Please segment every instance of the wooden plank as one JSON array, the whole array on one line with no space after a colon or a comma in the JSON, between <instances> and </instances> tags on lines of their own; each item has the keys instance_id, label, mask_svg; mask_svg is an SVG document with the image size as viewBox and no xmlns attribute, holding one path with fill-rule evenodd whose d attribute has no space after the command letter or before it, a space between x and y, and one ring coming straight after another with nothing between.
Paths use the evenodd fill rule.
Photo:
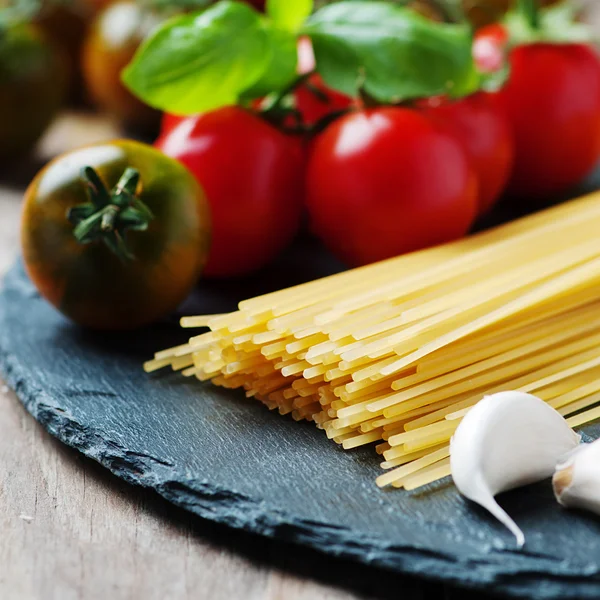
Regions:
<instances>
[{"instance_id":1,"label":"wooden plank","mask_svg":"<svg viewBox=\"0 0 600 600\"><path fill-rule=\"evenodd\" d=\"M343 600L357 597L352 594L264 567L202 538L190 517L155 496L122 483L95 464L55 441L25 411L12 393L3 386L0 390L0 520L0 597L4 599L86 599L93 600L139 598L159 600L197 598L223 599L244 598L263 600L279 598L292 599ZM227 530L223 528L218 531L227 536Z\"/></svg>"}]
</instances>

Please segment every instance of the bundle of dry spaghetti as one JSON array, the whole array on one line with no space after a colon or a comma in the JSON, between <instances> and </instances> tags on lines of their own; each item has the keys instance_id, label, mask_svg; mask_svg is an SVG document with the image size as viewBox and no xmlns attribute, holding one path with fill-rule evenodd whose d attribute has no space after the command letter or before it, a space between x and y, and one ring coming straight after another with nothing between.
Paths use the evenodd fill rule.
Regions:
<instances>
[{"instance_id":1,"label":"bundle of dry spaghetti","mask_svg":"<svg viewBox=\"0 0 600 600\"><path fill-rule=\"evenodd\" d=\"M449 475L449 441L462 417L483 395L503 390L519 390L536 394L564 414L574 428L600 417L600 220L600 194L594 194L453 243L410 254L241 302L236 313L184 318L181 325L189 327L209 326L210 332L192 337L187 344L159 352L144 366L148 372L165 366L227 388L244 388L246 395L298 420L312 421L330 438L347 449L373 443L384 459L382 467L389 470L377 479L378 484L412 489Z\"/></svg>"}]
</instances>

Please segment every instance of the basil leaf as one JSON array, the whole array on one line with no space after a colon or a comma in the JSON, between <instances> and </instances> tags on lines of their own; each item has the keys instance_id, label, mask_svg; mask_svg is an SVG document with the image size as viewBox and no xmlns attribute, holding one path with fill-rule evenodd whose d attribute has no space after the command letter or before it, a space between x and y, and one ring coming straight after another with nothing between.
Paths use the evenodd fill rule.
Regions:
<instances>
[{"instance_id":1,"label":"basil leaf","mask_svg":"<svg viewBox=\"0 0 600 600\"><path fill-rule=\"evenodd\" d=\"M267 0L266 5L266 12L276 26L292 31L296 31L304 22L311 13L313 9L313 0Z\"/></svg>"},{"instance_id":2,"label":"basil leaf","mask_svg":"<svg viewBox=\"0 0 600 600\"><path fill-rule=\"evenodd\" d=\"M225 0L203 11L177 17L168 21L160 27L141 45L133 60L122 73L122 78L127 87L144 101L153 107L179 114L189 114L211 110L222 106L236 103L241 93L260 79L269 66L271 58L270 43L260 15L250 7L242 3Z\"/></svg>"},{"instance_id":3,"label":"basil leaf","mask_svg":"<svg viewBox=\"0 0 600 600\"><path fill-rule=\"evenodd\" d=\"M479 87L479 78L472 59L472 34L469 25L435 23L402 6L380 1L348 0L326 6L310 17L302 31L312 39L318 71L329 86L349 95L357 95L360 89L379 102L395 103L416 98L442 94L461 96L474 92Z\"/></svg>"},{"instance_id":4,"label":"basil leaf","mask_svg":"<svg viewBox=\"0 0 600 600\"><path fill-rule=\"evenodd\" d=\"M297 78L297 38L292 32L276 29L270 23L265 24L269 46L269 60L263 75L249 89L245 90L242 96L245 100L257 98L286 89Z\"/></svg>"}]
</instances>

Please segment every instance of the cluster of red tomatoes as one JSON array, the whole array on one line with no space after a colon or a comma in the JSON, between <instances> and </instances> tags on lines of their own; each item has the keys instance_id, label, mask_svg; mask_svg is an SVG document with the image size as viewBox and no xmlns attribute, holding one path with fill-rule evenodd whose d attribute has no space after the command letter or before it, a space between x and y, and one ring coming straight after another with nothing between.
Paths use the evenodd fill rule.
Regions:
<instances>
[{"instance_id":1,"label":"cluster of red tomatoes","mask_svg":"<svg viewBox=\"0 0 600 600\"><path fill-rule=\"evenodd\" d=\"M288 244L299 229L306 211L312 231L342 260L353 267L462 237L503 195L528 204L558 194L589 173L600 155L600 59L588 45L536 43L515 48L506 56L507 34L499 24L481 30L473 46L476 60L482 70L500 69L508 57L511 75L501 91L490 93L482 92L457 100L431 98L406 106L369 106L328 89L315 73L294 91L296 104L305 124L313 124L329 114L345 113L308 140L278 129L255 112L239 107L226 107L207 114L183 118L166 115L157 147L186 165L203 186L211 208L213 240L205 272L207 276L226 277L246 274L264 266ZM310 44L299 47L301 73L312 70Z\"/></svg>"}]
</instances>

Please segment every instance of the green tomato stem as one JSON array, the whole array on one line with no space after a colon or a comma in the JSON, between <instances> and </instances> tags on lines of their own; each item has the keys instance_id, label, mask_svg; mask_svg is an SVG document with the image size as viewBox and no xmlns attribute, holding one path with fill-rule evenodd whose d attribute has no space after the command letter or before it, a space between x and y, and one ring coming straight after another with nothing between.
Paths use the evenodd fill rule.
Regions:
<instances>
[{"instance_id":1,"label":"green tomato stem","mask_svg":"<svg viewBox=\"0 0 600 600\"><path fill-rule=\"evenodd\" d=\"M271 124L282 129L287 118L292 117L297 126L303 126L301 115L294 105L293 92L301 85L305 84L308 79L312 74L312 72L301 75L296 78L284 89L278 92L271 94L264 99L257 112L259 116Z\"/></svg>"},{"instance_id":2,"label":"green tomato stem","mask_svg":"<svg viewBox=\"0 0 600 600\"><path fill-rule=\"evenodd\" d=\"M106 232L114 230L115 226L116 219L119 213L119 207L114 205L110 205L103 209L102 210L103 214L101 219L100 226L101 231Z\"/></svg>"},{"instance_id":3,"label":"green tomato stem","mask_svg":"<svg viewBox=\"0 0 600 600\"><path fill-rule=\"evenodd\" d=\"M539 11L539 6L537 0L518 0L517 5L517 10L522 14L532 30L538 30L540 26Z\"/></svg>"},{"instance_id":4,"label":"green tomato stem","mask_svg":"<svg viewBox=\"0 0 600 600\"><path fill-rule=\"evenodd\" d=\"M120 197L125 193L133 197L136 193L140 178L139 173L136 169L129 167L123 173L116 186L114 193Z\"/></svg>"},{"instance_id":5,"label":"green tomato stem","mask_svg":"<svg viewBox=\"0 0 600 600\"><path fill-rule=\"evenodd\" d=\"M89 202L72 207L67 213L67 217L74 226L73 235L79 243L85 244L101 242L124 263L134 259L126 240L127 230L143 231L147 229L150 221L154 218L151 211L136 195L140 180L139 172L132 168L127 168L112 191L110 193L93 167L85 166L81 173L81 177L86 187Z\"/></svg>"}]
</instances>

